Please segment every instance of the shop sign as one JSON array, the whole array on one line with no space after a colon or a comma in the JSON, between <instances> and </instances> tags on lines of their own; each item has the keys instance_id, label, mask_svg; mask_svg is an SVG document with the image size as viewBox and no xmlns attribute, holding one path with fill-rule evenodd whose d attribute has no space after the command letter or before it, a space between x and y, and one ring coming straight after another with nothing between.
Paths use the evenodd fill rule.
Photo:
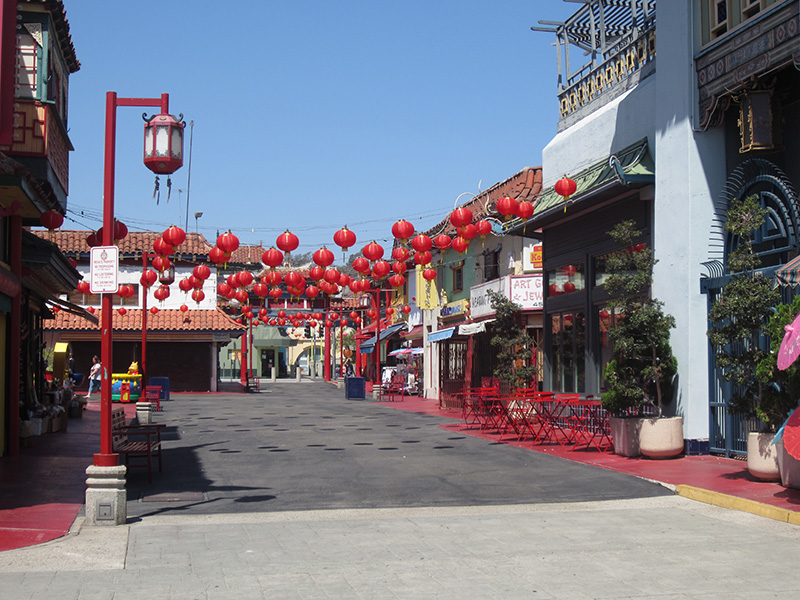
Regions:
<instances>
[{"instance_id":1,"label":"shop sign","mask_svg":"<svg viewBox=\"0 0 800 600\"><path fill-rule=\"evenodd\" d=\"M90 292L93 294L116 293L118 289L119 251L118 246L97 246L90 249Z\"/></svg>"},{"instance_id":2,"label":"shop sign","mask_svg":"<svg viewBox=\"0 0 800 600\"><path fill-rule=\"evenodd\" d=\"M436 281L428 281L422 276L423 270L421 266L417 264L416 273L417 307L423 310L436 308L439 304L439 299Z\"/></svg>"},{"instance_id":3,"label":"shop sign","mask_svg":"<svg viewBox=\"0 0 800 600\"><path fill-rule=\"evenodd\" d=\"M446 318L455 316L464 315L468 312L469 305L467 300L460 300L446 304L440 311L440 317Z\"/></svg>"},{"instance_id":4,"label":"shop sign","mask_svg":"<svg viewBox=\"0 0 800 600\"><path fill-rule=\"evenodd\" d=\"M508 298L508 283L509 277L507 276L502 278L494 280L472 287L470 291L471 318L475 319L494 314L488 293L489 290L499 293Z\"/></svg>"},{"instance_id":5,"label":"shop sign","mask_svg":"<svg viewBox=\"0 0 800 600\"><path fill-rule=\"evenodd\" d=\"M510 300L515 303L521 306L523 310L528 310L543 309L543 280L542 275L517 276L510 277Z\"/></svg>"},{"instance_id":6,"label":"shop sign","mask_svg":"<svg viewBox=\"0 0 800 600\"><path fill-rule=\"evenodd\" d=\"M543 247L541 243L536 242L533 240L526 240L524 245L523 256L523 268L524 272L539 271L543 270Z\"/></svg>"}]
</instances>

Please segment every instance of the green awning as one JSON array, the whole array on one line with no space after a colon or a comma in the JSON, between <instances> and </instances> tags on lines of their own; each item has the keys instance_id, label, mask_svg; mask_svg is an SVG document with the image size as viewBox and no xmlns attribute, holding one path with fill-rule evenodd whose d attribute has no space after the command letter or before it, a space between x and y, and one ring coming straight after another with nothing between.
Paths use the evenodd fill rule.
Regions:
<instances>
[{"instance_id":1,"label":"green awning","mask_svg":"<svg viewBox=\"0 0 800 600\"><path fill-rule=\"evenodd\" d=\"M643 186L655 182L655 171L654 162L648 148L647 137L574 175L567 175L577 183L576 191L567 202L569 207L618 186ZM543 191L536 203L533 216L526 222L518 218L511 220L504 225L504 231L509 232L522 226L534 225L538 218L548 213L552 214L557 209L563 212L564 198L555 192L554 186Z\"/></svg>"}]
</instances>

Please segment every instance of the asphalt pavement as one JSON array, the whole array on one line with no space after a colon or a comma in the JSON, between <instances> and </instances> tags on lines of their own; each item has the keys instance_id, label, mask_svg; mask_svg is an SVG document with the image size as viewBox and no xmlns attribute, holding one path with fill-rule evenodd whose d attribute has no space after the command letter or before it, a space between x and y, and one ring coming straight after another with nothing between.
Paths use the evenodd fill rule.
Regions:
<instances>
[{"instance_id":1,"label":"asphalt pavement","mask_svg":"<svg viewBox=\"0 0 800 600\"><path fill-rule=\"evenodd\" d=\"M129 524L115 527L84 527L80 517L67 537L31 547L0 552L0 590L6 599L51 599L371 598L704 599L796 598L796 565L800 550L800 527L693 501L657 483L451 430L446 417L404 411L370 402L345 400L342 393L321 382L270 384L261 394L176 396L155 419L166 424L165 470L148 486L144 471L132 471L127 479Z\"/></svg>"}]
</instances>

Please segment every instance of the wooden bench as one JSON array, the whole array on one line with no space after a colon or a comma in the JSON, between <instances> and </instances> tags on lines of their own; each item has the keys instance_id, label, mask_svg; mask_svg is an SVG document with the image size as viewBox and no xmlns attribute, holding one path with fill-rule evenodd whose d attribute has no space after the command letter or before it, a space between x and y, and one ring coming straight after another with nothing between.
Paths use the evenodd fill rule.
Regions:
<instances>
[{"instance_id":1,"label":"wooden bench","mask_svg":"<svg viewBox=\"0 0 800 600\"><path fill-rule=\"evenodd\" d=\"M113 453L125 454L125 463L128 468L147 468L148 474L148 483L152 483L152 460L155 455L158 459L158 471L162 472L161 439L161 430L164 424L140 425L131 426L126 424L125 412L123 408L117 408L112 410L111 418L112 422L112 435ZM131 459L145 459L143 463L131 464ZM144 439L130 440L129 435Z\"/></svg>"}]
</instances>

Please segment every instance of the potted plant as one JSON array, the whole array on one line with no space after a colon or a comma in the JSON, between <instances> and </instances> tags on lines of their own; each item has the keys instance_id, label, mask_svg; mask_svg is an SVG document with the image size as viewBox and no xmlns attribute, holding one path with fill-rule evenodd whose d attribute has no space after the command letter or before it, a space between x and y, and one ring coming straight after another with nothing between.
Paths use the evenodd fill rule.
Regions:
<instances>
[{"instance_id":1,"label":"potted plant","mask_svg":"<svg viewBox=\"0 0 800 600\"><path fill-rule=\"evenodd\" d=\"M529 382L536 379L537 367L533 358L535 350L534 340L526 333L524 328L519 324L517 314L521 311L521 307L501 294L491 290L487 291L491 306L495 313L495 320L491 325L492 337L490 342L496 349L496 366L492 374L511 388L528 387Z\"/></svg>"},{"instance_id":2,"label":"potted plant","mask_svg":"<svg viewBox=\"0 0 800 600\"><path fill-rule=\"evenodd\" d=\"M760 430L748 432L748 471L756 478L776 481L779 477L775 448L772 442L775 431L785 416L780 406L785 393L777 391L777 365L771 366L775 359L762 339L767 332L767 324L780 297L771 280L758 273L760 259L753 249L753 235L764 223L766 211L761 207L757 195L731 201L728 211L725 227L739 244L728 256L728 270L734 274L710 309L709 318L712 324L707 334L715 350L716 363L724 379L732 384L732 394L728 401L728 410L734 414L743 414L761 422ZM776 340L778 346L783 336L781 331Z\"/></svg>"},{"instance_id":3,"label":"potted plant","mask_svg":"<svg viewBox=\"0 0 800 600\"><path fill-rule=\"evenodd\" d=\"M666 458L680 455L683 450L683 429L681 417L664 418L663 409L673 396L673 382L677 372L677 361L671 352L670 331L675 325L674 318L663 311L663 303L651 296L654 260L652 250L639 241L642 234L630 220L617 224L608 234L623 249L609 255L606 265L609 274L604 287L611 297L607 307L615 317L615 326L607 333L613 344L612 358L603 371L608 388L602 395L602 403L614 418L611 425L616 429L615 452L630 455L636 453L635 447L623 450L620 442L627 438L634 443L638 440L641 453L652 458ZM644 406L653 407L656 416L635 421L619 421L624 417L641 417ZM622 428L625 422L631 422L635 429L626 433Z\"/></svg>"}]
</instances>

